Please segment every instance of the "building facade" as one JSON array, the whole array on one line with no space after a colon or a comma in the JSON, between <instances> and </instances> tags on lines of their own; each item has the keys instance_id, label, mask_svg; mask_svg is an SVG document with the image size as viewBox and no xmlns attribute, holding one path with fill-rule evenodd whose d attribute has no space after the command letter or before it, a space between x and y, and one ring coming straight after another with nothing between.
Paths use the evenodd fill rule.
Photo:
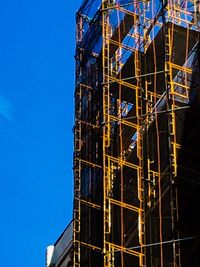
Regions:
<instances>
[{"instance_id":1,"label":"building facade","mask_svg":"<svg viewBox=\"0 0 200 267\"><path fill-rule=\"evenodd\" d=\"M66 228L58 239L55 243L56 244L47 247L46 252L46 258L45 263L46 261L46 267L72 267L73 251L73 222L71 222Z\"/></svg>"}]
</instances>

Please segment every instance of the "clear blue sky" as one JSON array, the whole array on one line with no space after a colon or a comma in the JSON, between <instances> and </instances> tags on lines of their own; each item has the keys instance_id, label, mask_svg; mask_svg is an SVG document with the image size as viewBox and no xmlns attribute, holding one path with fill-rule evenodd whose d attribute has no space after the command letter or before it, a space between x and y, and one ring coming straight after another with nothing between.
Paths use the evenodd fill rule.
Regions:
<instances>
[{"instance_id":1,"label":"clear blue sky","mask_svg":"<svg viewBox=\"0 0 200 267\"><path fill-rule=\"evenodd\" d=\"M54 243L72 217L72 167L73 137L72 133L73 121L74 62L75 38L75 13L82 0L62 0L58 1L48 0L36 0L32 1L22 0L1 1L0 14L0 209L1 213L0 222L0 267L44 267L45 246Z\"/></svg>"}]
</instances>

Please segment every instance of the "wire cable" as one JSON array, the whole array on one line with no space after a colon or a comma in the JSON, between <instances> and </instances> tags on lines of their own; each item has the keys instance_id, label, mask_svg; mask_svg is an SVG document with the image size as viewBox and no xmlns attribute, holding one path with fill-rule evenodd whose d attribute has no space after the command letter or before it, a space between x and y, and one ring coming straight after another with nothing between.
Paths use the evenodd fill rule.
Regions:
<instances>
[{"instance_id":1,"label":"wire cable","mask_svg":"<svg viewBox=\"0 0 200 267\"><path fill-rule=\"evenodd\" d=\"M152 243L141 246L134 246L122 249L116 250L113 252L116 253L123 251L121 250L126 251L138 249L141 249L141 247L145 248L158 246L161 245L161 242L155 242L157 243ZM162 245L170 244L175 242L176 243L177 243L190 240L196 239L198 237L184 237L186 238L173 239L165 241L162 241ZM112 252L107 252L110 253Z\"/></svg>"},{"instance_id":2,"label":"wire cable","mask_svg":"<svg viewBox=\"0 0 200 267\"><path fill-rule=\"evenodd\" d=\"M159 114L169 113L173 111L177 111L185 109L189 109L191 107L189 106L182 106L184 107L179 107L177 108L164 110L160 111L156 111L140 115L141 116L134 116L126 117L122 119L111 120L108 122L102 122L101 126L102 125L104 125L108 123L118 122L123 121L135 119L144 117L150 117L154 115Z\"/></svg>"}]
</instances>

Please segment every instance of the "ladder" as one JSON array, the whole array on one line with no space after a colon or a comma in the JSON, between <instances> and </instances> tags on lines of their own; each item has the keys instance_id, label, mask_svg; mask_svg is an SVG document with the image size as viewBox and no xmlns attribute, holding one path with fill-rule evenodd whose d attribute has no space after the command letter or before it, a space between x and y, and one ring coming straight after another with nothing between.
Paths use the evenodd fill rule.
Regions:
<instances>
[{"instance_id":1,"label":"ladder","mask_svg":"<svg viewBox=\"0 0 200 267\"><path fill-rule=\"evenodd\" d=\"M111 4L110 0L102 0L102 30L103 46L102 57L103 79L103 227L104 231L103 236L103 245L104 263L104 267L114 267L114 263L111 251L111 246L112 245L108 244L111 231L111 206L109 197L110 193L112 176L111 171L110 160L108 156L108 150L110 146L110 132L111 128L110 121L110 77L112 71L110 55L110 48L111 28L109 24L109 12L107 8Z\"/></svg>"},{"instance_id":2,"label":"ladder","mask_svg":"<svg viewBox=\"0 0 200 267\"><path fill-rule=\"evenodd\" d=\"M81 85L79 85L79 86L76 90L76 113L74 139L75 144L74 173L74 211L73 232L74 249L73 260L73 267L80 267L80 259L81 255L80 248L80 244L81 214L81 204L80 200L81 194L81 164L80 160L81 146L81 97Z\"/></svg>"},{"instance_id":3,"label":"ladder","mask_svg":"<svg viewBox=\"0 0 200 267\"><path fill-rule=\"evenodd\" d=\"M145 265L145 258L144 251L143 247L145 243L145 232L144 211L144 191L143 158L143 132L142 134L143 128L143 124L141 115L143 114L142 97L141 80L140 75L141 77L141 62L139 56L139 52L136 48L134 55L135 70L136 82L137 82L136 87L136 105L137 127L137 157L139 162L138 165L137 177L138 181L138 198L140 205L138 216L138 231L139 243L141 247L140 254L139 266L144 267Z\"/></svg>"},{"instance_id":4,"label":"ladder","mask_svg":"<svg viewBox=\"0 0 200 267\"><path fill-rule=\"evenodd\" d=\"M173 239L179 238L179 233L176 228L177 218L177 212L176 189L175 178L177 175L177 148L176 125L176 116L175 109L177 108L175 96L175 89L172 72L173 67L172 66L172 50L173 42L172 44L173 32L173 25L172 28L168 27L166 29L166 59L165 63L166 87L168 98L168 108L170 108L170 112L168 114L169 124L168 122L169 138L169 151L170 173L170 192L172 207L171 212ZM180 253L179 246L178 242L173 242L173 267L181 266L180 263Z\"/></svg>"}]
</instances>

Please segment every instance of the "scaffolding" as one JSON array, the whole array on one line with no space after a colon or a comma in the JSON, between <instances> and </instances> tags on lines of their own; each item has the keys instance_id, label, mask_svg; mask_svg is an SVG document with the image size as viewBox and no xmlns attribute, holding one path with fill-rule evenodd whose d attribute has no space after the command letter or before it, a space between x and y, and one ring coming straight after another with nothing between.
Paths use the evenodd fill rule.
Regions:
<instances>
[{"instance_id":1,"label":"scaffolding","mask_svg":"<svg viewBox=\"0 0 200 267\"><path fill-rule=\"evenodd\" d=\"M199 241L179 241L196 237L200 229L199 209L197 204L200 199L200 168L197 160L200 155L200 147L196 143L199 137L197 124L200 113L199 103L200 99L199 89L200 85L199 59L200 5L197 0L84 0L77 13L76 48L76 77L75 100L74 153L74 247L73 267L91 266L118 267L136 266L141 267L190 267L200 266L198 251ZM188 210L191 218L186 218ZM186 197L189 204L183 203Z\"/></svg>"}]
</instances>

